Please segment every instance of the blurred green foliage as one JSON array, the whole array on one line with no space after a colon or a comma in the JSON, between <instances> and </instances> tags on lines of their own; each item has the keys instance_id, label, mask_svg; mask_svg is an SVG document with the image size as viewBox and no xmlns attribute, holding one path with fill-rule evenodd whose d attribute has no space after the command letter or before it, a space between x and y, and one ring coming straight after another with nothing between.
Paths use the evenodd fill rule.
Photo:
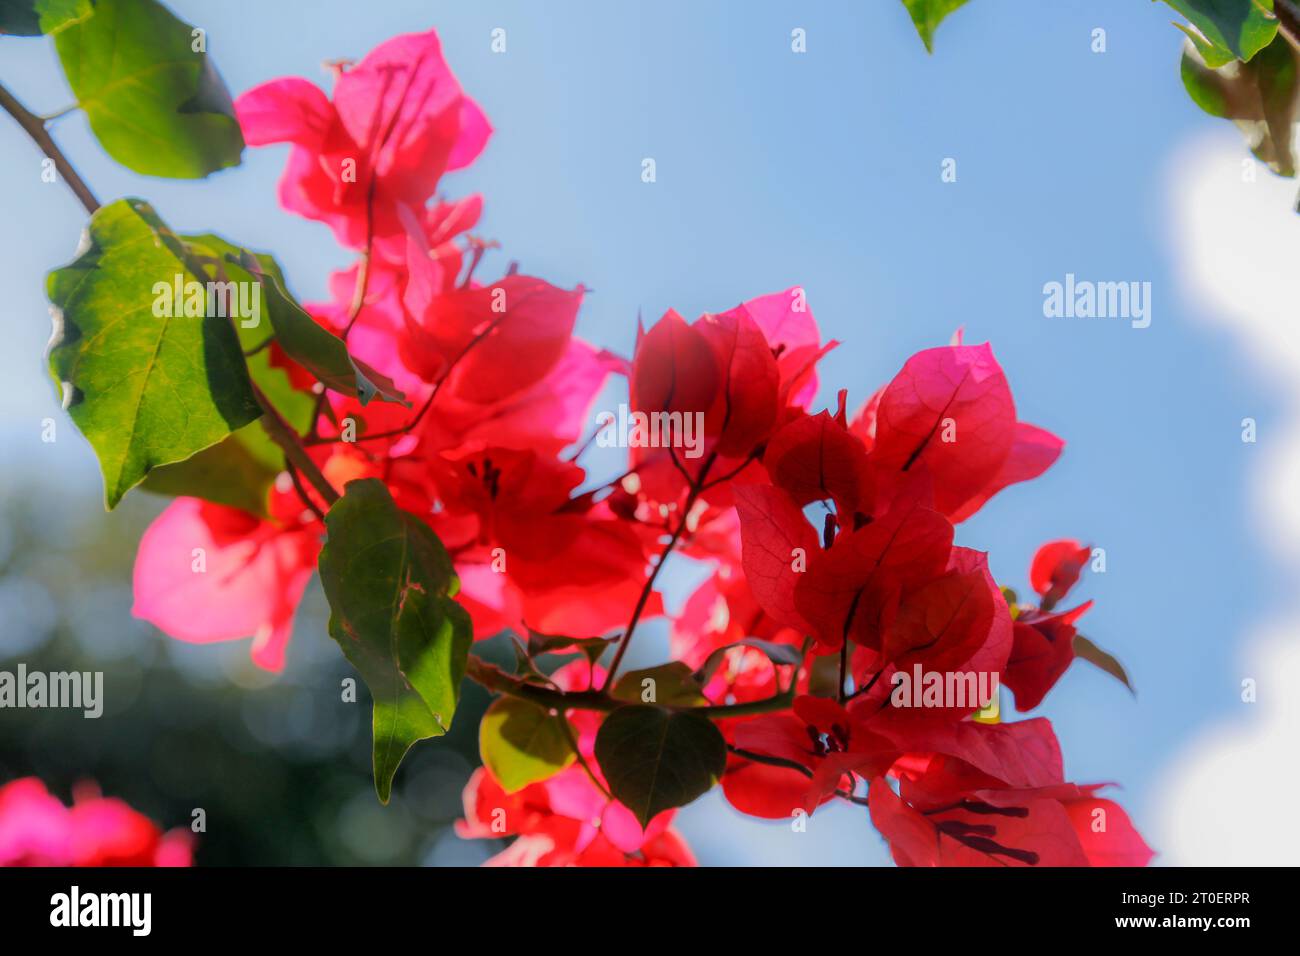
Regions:
<instances>
[{"instance_id":1,"label":"blurred green foliage","mask_svg":"<svg viewBox=\"0 0 1300 956\"><path fill-rule=\"evenodd\" d=\"M102 512L95 494L65 495L53 510L48 486L41 493L9 487L0 512L0 669L12 671L22 661L30 671L95 670L104 672L104 713L99 719L86 719L80 710L0 709L0 781L36 774L66 801L77 783L94 780L106 795L120 797L166 827L189 827L196 807L205 810L207 831L197 835L198 865L477 864L501 847L488 841L460 841L450 827L461 814L463 785L477 762L477 727L488 697L469 683L449 735L417 745L398 775L389 807L378 804L370 778L369 694L358 679L355 703L343 701L342 681L356 676L327 635L326 610L318 585L313 584L300 611L285 673L269 676L250 663L247 641L192 646L172 639L130 615L132 562L139 535L164 502L149 496L130 496L111 516ZM494 640L486 655L507 663L509 648Z\"/></svg>"}]
</instances>

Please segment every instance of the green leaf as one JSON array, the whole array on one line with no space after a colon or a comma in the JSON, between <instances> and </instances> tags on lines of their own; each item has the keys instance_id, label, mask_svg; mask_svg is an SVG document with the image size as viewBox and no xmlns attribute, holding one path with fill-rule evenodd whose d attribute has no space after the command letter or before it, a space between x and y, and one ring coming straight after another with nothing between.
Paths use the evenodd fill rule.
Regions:
<instances>
[{"instance_id":1,"label":"green leaf","mask_svg":"<svg viewBox=\"0 0 1300 956\"><path fill-rule=\"evenodd\" d=\"M235 323L243 351L255 353L245 357L251 377L292 428L301 433L311 425L316 397L295 387L286 370L271 364L271 351L263 346L273 337L277 309L288 308L279 302L261 299L258 317L269 316L269 321L256 323L241 321ZM203 234L182 236L190 251L210 266L218 277L238 283L261 286L258 278L231 259L252 255L263 273L275 278L281 288L286 287L279 264L267 253L253 253L217 235ZM275 451L274 460L282 461L282 453ZM290 300L293 309L301 310Z\"/></svg>"},{"instance_id":2,"label":"green leaf","mask_svg":"<svg viewBox=\"0 0 1300 956\"><path fill-rule=\"evenodd\" d=\"M155 467L185 460L260 417L235 332L229 320L212 314L195 317L156 315L159 285L171 286L178 275L182 281L206 281L181 242L142 200L125 199L99 209L91 219L78 257L70 264L49 274L46 285L55 324L48 355L50 369L69 414L97 453L104 478L106 506L111 509Z\"/></svg>"},{"instance_id":3,"label":"green leaf","mask_svg":"<svg viewBox=\"0 0 1300 956\"><path fill-rule=\"evenodd\" d=\"M1073 649L1076 656L1090 663L1122 682L1135 696L1136 692L1124 668L1114 656L1100 648L1081 634L1076 633L1073 642Z\"/></svg>"},{"instance_id":4,"label":"green leaf","mask_svg":"<svg viewBox=\"0 0 1300 956\"><path fill-rule=\"evenodd\" d=\"M512 635L509 640L515 657L515 675L525 681L542 685L555 686L553 681L537 667L529 653L519 641Z\"/></svg>"},{"instance_id":5,"label":"green leaf","mask_svg":"<svg viewBox=\"0 0 1300 956\"><path fill-rule=\"evenodd\" d=\"M903 0L903 4L906 8L927 51L933 53L933 35L939 24L951 13L965 4L968 0Z\"/></svg>"},{"instance_id":6,"label":"green leaf","mask_svg":"<svg viewBox=\"0 0 1300 956\"><path fill-rule=\"evenodd\" d=\"M618 679L611 691L611 697L635 703L650 703L673 706L701 706L709 703L704 697L690 667L681 661L671 661L652 667L628 672ZM654 682L647 685L645 681Z\"/></svg>"},{"instance_id":7,"label":"green leaf","mask_svg":"<svg viewBox=\"0 0 1300 956\"><path fill-rule=\"evenodd\" d=\"M1278 31L1278 22L1272 14L1274 0L1165 0L1169 5L1183 15L1195 29L1176 24L1189 38L1209 66L1217 68L1233 60L1248 61L1273 41Z\"/></svg>"},{"instance_id":8,"label":"green leaf","mask_svg":"<svg viewBox=\"0 0 1300 956\"><path fill-rule=\"evenodd\" d=\"M529 628L527 651L529 656L534 658L542 654L563 652L567 650L575 650L583 652L593 666L617 637L599 637L580 638L542 633Z\"/></svg>"},{"instance_id":9,"label":"green leaf","mask_svg":"<svg viewBox=\"0 0 1300 956\"><path fill-rule=\"evenodd\" d=\"M529 785L549 778L574 762L575 754L563 723L565 717L518 698L505 696L495 701L484 714L479 729L480 754L483 762L507 793L514 793Z\"/></svg>"},{"instance_id":10,"label":"green leaf","mask_svg":"<svg viewBox=\"0 0 1300 956\"><path fill-rule=\"evenodd\" d=\"M446 551L434 533L419 518L398 509L382 482L374 478L351 482L326 516L327 540L319 558L320 578L331 609L329 632L369 687L373 698L373 760L376 791L381 801L387 804L394 775L406 752L416 741L448 732L456 709L472 636L470 617L453 599L459 585Z\"/></svg>"},{"instance_id":11,"label":"green leaf","mask_svg":"<svg viewBox=\"0 0 1300 956\"><path fill-rule=\"evenodd\" d=\"M698 714L669 710L655 706L634 705L617 708L602 723L595 742L595 756L614 796L632 811L643 827L661 811L685 805L704 793L717 783L725 769L727 753L724 737L709 719Z\"/></svg>"},{"instance_id":12,"label":"green leaf","mask_svg":"<svg viewBox=\"0 0 1300 956\"><path fill-rule=\"evenodd\" d=\"M244 144L229 93L207 54L195 50L202 36L154 0L96 0L92 16L65 24L55 35L56 48L68 81L100 144L115 160L137 173L175 178L201 178L217 170L239 164Z\"/></svg>"},{"instance_id":13,"label":"green leaf","mask_svg":"<svg viewBox=\"0 0 1300 956\"><path fill-rule=\"evenodd\" d=\"M91 15L93 11L91 0L0 0L0 34L31 36L54 34L60 30Z\"/></svg>"},{"instance_id":14,"label":"green leaf","mask_svg":"<svg viewBox=\"0 0 1300 956\"><path fill-rule=\"evenodd\" d=\"M1300 85L1297 81L1297 54L1286 39L1280 36L1248 63L1232 62L1218 69L1212 69L1196 48L1189 44L1185 46L1181 68L1183 83L1192 100L1210 115L1234 121L1241 131L1254 155L1281 176L1295 176L1297 164L1293 129L1300 113Z\"/></svg>"},{"instance_id":15,"label":"green leaf","mask_svg":"<svg viewBox=\"0 0 1300 956\"><path fill-rule=\"evenodd\" d=\"M186 460L153 469L141 485L144 490L165 495L197 497L266 517L270 487L284 468L284 451L268 437L260 422L241 428L224 440ZM261 347L272 334L271 322L242 320L234 323L242 348L247 352L246 363L252 380L295 431L302 433L310 426L315 404L314 396L294 387L286 371L271 364L271 351ZM221 281L235 282L238 288L259 287L256 279L242 268L227 261L225 256L245 254L243 249L221 237L207 234L181 237L192 254ZM282 276L279 267L269 255L257 254L263 269L276 277ZM266 307L258 309L258 317L271 310Z\"/></svg>"},{"instance_id":16,"label":"green leaf","mask_svg":"<svg viewBox=\"0 0 1300 956\"><path fill-rule=\"evenodd\" d=\"M373 398L410 405L392 381L361 361L352 357L341 339L315 321L285 290L275 273L265 270L260 260L245 252L238 260L231 258L231 264L240 266L254 276L261 284L263 295L277 342L284 352L330 389L357 398L363 406Z\"/></svg>"},{"instance_id":17,"label":"green leaf","mask_svg":"<svg viewBox=\"0 0 1300 956\"><path fill-rule=\"evenodd\" d=\"M749 637L737 642L715 649L693 675L693 679L700 684L706 684L720 665L728 652L737 647L746 647L756 649L764 653L774 665L785 665L796 666L802 664L803 656L801 649L792 645L775 642Z\"/></svg>"},{"instance_id":18,"label":"green leaf","mask_svg":"<svg viewBox=\"0 0 1300 956\"><path fill-rule=\"evenodd\" d=\"M150 471L139 488L161 495L197 497L264 517L268 516L268 495L276 478L282 469L282 453L266 435L260 423L256 422L235 432L225 439L183 461L158 467Z\"/></svg>"}]
</instances>

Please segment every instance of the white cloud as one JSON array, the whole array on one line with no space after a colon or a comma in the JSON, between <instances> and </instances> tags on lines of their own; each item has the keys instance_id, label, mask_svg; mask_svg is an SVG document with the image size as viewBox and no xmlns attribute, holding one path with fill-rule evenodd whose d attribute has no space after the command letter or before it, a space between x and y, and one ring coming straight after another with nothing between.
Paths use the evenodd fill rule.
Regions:
<instances>
[{"instance_id":1,"label":"white cloud","mask_svg":"<svg viewBox=\"0 0 1300 956\"><path fill-rule=\"evenodd\" d=\"M1169 172L1170 243L1182 292L1191 313L1228 331L1273 392L1282 398L1281 432L1260 432L1256 446L1244 446L1254 455L1251 510L1260 539L1287 571L1300 575L1300 217L1293 210L1299 183L1277 178L1260 165L1255 182L1243 181L1244 146L1226 123L1214 135L1192 141L1175 154ZM1300 607L1273 621L1250 624L1239 674L1257 681L1258 702L1241 705L1241 713L1202 732L1174 759L1164 776L1156 816L1160 830L1151 841L1162 850L1161 862L1176 865L1294 865L1300 858L1300 828L1291 823L1287 803L1300 786L1300 765L1295 758L1300 729Z\"/></svg>"}]
</instances>

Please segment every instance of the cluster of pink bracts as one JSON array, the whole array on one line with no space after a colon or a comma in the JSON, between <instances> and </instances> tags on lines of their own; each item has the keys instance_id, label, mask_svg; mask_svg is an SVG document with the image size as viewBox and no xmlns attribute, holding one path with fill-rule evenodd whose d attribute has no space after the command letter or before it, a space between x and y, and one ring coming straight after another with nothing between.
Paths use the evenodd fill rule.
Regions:
<instances>
[{"instance_id":1,"label":"cluster of pink bracts","mask_svg":"<svg viewBox=\"0 0 1300 956\"><path fill-rule=\"evenodd\" d=\"M673 311L640 335L630 362L572 336L584 289L564 290L512 270L492 283L474 277L486 244L469 235L481 213L481 198L434 199L443 173L471 164L489 140L490 124L453 78L433 33L395 37L337 76L332 99L305 79L278 79L243 94L235 106L248 143L292 145L279 199L288 210L327 224L359 263L332 278L333 301L307 307L320 323L346 337L352 353L393 379L426 415L396 404L361 405L330 392L309 437L309 453L337 489L354 478L379 477L403 508L425 519L452 555L478 638L506 630L592 637L628 627L653 567L673 547L715 569L672 622L673 659L710 670L701 693L714 704L764 700L778 691L781 666L744 637L809 648L790 710L719 721L732 753L721 785L732 806L755 817L788 819L843 797L864 805L901 865L1144 865L1152 855L1119 806L1064 778L1059 746L1046 718L1006 723L974 718L980 702L941 700L917 710L891 705L894 675L924 672L997 675L1023 711L1034 707L1071 662L1075 620L1087 606L1055 613L1088 557L1076 542L1056 542L1041 551L1032 575L1044 607L1009 606L980 552L953 545L954 527L1006 486L1038 476L1060 455L1059 439L1018 419L1006 378L987 345L952 344L916 354L851 417L842 391L836 409L813 413L818 361L835 343L823 342L801 287L771 294L690 323ZM272 494L267 518L194 499L175 500L144 535L135 566L135 613L181 640L204 642L254 636L252 658L271 671L283 668L295 610L315 566L324 530L315 512L284 482ZM483 768L468 782L461 835L515 839L493 862L544 865L690 865L695 861L665 811L644 827L607 792L593 749L601 713L574 710L570 717L585 762L510 794ZM691 453L632 442L625 475L593 489L573 449L592 437L592 404L610 376L626 376L632 412L666 421L699 421L701 440ZM602 687L604 671L572 662L553 676L562 689ZM315 383L280 352L272 359L305 392ZM641 618L663 615L661 596L650 589ZM207 574L192 574L189 555L206 548ZM358 424L355 442L339 435L348 418ZM839 665L845 682L825 690Z\"/></svg>"}]
</instances>

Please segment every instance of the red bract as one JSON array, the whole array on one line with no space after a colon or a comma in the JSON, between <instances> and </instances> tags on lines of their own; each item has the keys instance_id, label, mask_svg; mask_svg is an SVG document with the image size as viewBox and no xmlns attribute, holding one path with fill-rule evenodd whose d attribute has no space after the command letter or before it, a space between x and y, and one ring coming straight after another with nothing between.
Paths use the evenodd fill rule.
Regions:
<instances>
[{"instance_id":1,"label":"red bract","mask_svg":"<svg viewBox=\"0 0 1300 956\"><path fill-rule=\"evenodd\" d=\"M1041 608L1022 607L1015 622L1014 643L1005 676L1005 684L1014 692L1017 710L1024 711L1034 709L1065 672L1075 658L1074 641L1077 632L1074 625L1093 604L1088 601L1068 611L1052 614L1051 609L1064 598L1077 582L1091 554L1091 549L1071 540L1060 540L1047 543L1036 552L1031 565L1030 578L1033 589L1042 596Z\"/></svg>"},{"instance_id":2,"label":"red bract","mask_svg":"<svg viewBox=\"0 0 1300 956\"><path fill-rule=\"evenodd\" d=\"M1073 540L1060 540L1047 543L1039 548L1032 561L1030 571L1031 587L1042 597L1044 606L1049 608L1058 603L1078 581L1083 569L1089 560L1091 549Z\"/></svg>"},{"instance_id":3,"label":"red bract","mask_svg":"<svg viewBox=\"0 0 1300 956\"><path fill-rule=\"evenodd\" d=\"M1059 748L1045 719L1007 725L962 724L960 734L940 728L920 728L909 744L924 752L896 764L897 793L883 775L870 782L869 796L871 819L889 843L899 865L1035 865L1040 866L1145 865L1153 855L1122 810L1112 802L1094 797L1100 787L1066 784L1061 774Z\"/></svg>"},{"instance_id":4,"label":"red bract","mask_svg":"<svg viewBox=\"0 0 1300 956\"><path fill-rule=\"evenodd\" d=\"M873 462L882 469L910 470L923 463L934 479L936 507L954 521L963 521L999 490L1012 483L1036 477L1054 462L1063 444L1044 430L1018 422L1008 383L988 344L977 346L954 345L926 350L910 358L892 382L864 409L860 430L871 438Z\"/></svg>"},{"instance_id":5,"label":"red bract","mask_svg":"<svg viewBox=\"0 0 1300 956\"><path fill-rule=\"evenodd\" d=\"M277 671L283 667L296 607L314 570L320 546L319 527L300 521L285 523L262 520L239 510L190 498L180 498L170 505L145 533L138 549L134 573L135 613L178 639L202 643L253 636L252 657L260 666Z\"/></svg>"},{"instance_id":6,"label":"red bract","mask_svg":"<svg viewBox=\"0 0 1300 956\"><path fill-rule=\"evenodd\" d=\"M287 78L266 83L238 97L235 108L246 143L254 146L285 142L294 146L280 188L281 203L288 209L329 225L342 245L362 250L372 238L380 248L399 255L403 230L399 215L404 206L419 208L433 195L443 172L465 167L482 151L491 129L483 113L463 92L443 58L437 33L401 35L380 45L355 66L339 71L332 103L318 87L300 78Z\"/></svg>"}]
</instances>

